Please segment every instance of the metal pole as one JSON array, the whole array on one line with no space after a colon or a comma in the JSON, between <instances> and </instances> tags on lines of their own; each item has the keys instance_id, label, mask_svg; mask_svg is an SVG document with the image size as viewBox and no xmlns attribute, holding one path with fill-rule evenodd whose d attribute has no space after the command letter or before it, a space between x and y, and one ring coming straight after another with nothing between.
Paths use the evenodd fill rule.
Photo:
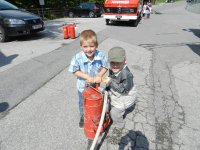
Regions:
<instances>
[{"instance_id":1,"label":"metal pole","mask_svg":"<svg viewBox=\"0 0 200 150\"><path fill-rule=\"evenodd\" d=\"M44 16L43 5L41 5L42 11L42 17L44 20Z\"/></svg>"}]
</instances>

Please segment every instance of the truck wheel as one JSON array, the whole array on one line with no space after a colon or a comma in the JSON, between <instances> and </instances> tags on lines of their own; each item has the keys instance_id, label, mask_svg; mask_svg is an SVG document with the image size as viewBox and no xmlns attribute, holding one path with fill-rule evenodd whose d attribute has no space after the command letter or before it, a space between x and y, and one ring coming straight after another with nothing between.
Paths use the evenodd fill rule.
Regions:
<instances>
[{"instance_id":1,"label":"truck wheel","mask_svg":"<svg viewBox=\"0 0 200 150\"><path fill-rule=\"evenodd\" d=\"M4 42L8 41L8 37L5 33L5 31L0 25L0 42Z\"/></svg>"},{"instance_id":2,"label":"truck wheel","mask_svg":"<svg viewBox=\"0 0 200 150\"><path fill-rule=\"evenodd\" d=\"M138 18L136 21L135 19L133 26L136 27L137 27L138 23Z\"/></svg>"},{"instance_id":3,"label":"truck wheel","mask_svg":"<svg viewBox=\"0 0 200 150\"><path fill-rule=\"evenodd\" d=\"M142 18L142 14L140 13L138 16L138 20L137 18L139 24L139 22L140 22Z\"/></svg>"},{"instance_id":4,"label":"truck wheel","mask_svg":"<svg viewBox=\"0 0 200 150\"><path fill-rule=\"evenodd\" d=\"M106 25L110 25L110 20L108 19L106 19Z\"/></svg>"},{"instance_id":5,"label":"truck wheel","mask_svg":"<svg viewBox=\"0 0 200 150\"><path fill-rule=\"evenodd\" d=\"M94 12L90 11L92 12L89 12L89 16L90 18L94 18L95 16Z\"/></svg>"},{"instance_id":6,"label":"truck wheel","mask_svg":"<svg viewBox=\"0 0 200 150\"><path fill-rule=\"evenodd\" d=\"M138 23L139 23L138 19L136 20L131 21L131 23L133 27L137 27Z\"/></svg>"}]
</instances>

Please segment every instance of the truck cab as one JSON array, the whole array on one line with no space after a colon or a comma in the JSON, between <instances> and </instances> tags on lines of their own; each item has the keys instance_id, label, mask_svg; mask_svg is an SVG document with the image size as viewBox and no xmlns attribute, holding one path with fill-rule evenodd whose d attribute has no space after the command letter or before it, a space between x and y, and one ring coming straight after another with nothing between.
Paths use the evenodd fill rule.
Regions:
<instances>
[{"instance_id":1,"label":"truck cab","mask_svg":"<svg viewBox=\"0 0 200 150\"><path fill-rule=\"evenodd\" d=\"M141 17L141 15L143 4L143 0L105 0L104 3L104 17L107 25L108 25L113 21L127 21L131 22L133 26L137 26L138 23Z\"/></svg>"}]
</instances>

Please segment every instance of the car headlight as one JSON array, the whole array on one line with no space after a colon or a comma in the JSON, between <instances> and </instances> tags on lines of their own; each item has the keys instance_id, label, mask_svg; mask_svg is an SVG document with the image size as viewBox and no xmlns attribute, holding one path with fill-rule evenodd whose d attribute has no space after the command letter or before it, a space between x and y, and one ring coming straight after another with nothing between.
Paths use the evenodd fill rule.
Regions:
<instances>
[{"instance_id":1,"label":"car headlight","mask_svg":"<svg viewBox=\"0 0 200 150\"><path fill-rule=\"evenodd\" d=\"M9 18L11 19L6 18L5 20L4 18L4 23L8 25L12 25L17 24L17 25L21 24L25 24L26 23L22 20L18 19L13 19Z\"/></svg>"}]
</instances>

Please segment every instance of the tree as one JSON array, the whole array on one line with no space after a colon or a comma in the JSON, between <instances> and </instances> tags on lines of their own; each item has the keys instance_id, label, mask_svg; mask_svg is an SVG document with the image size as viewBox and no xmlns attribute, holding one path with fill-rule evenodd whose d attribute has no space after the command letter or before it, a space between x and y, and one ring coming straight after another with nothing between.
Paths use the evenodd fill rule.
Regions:
<instances>
[{"instance_id":1,"label":"tree","mask_svg":"<svg viewBox=\"0 0 200 150\"><path fill-rule=\"evenodd\" d=\"M82 2L97 2L101 4L105 3L104 2L104 0L44 0L45 2L45 7L50 8L54 8L58 9L63 8L70 7L78 5ZM39 4L39 0L6 0L12 3L13 4L17 5L18 7L27 9L30 8L36 8L40 7Z\"/></svg>"}]
</instances>

